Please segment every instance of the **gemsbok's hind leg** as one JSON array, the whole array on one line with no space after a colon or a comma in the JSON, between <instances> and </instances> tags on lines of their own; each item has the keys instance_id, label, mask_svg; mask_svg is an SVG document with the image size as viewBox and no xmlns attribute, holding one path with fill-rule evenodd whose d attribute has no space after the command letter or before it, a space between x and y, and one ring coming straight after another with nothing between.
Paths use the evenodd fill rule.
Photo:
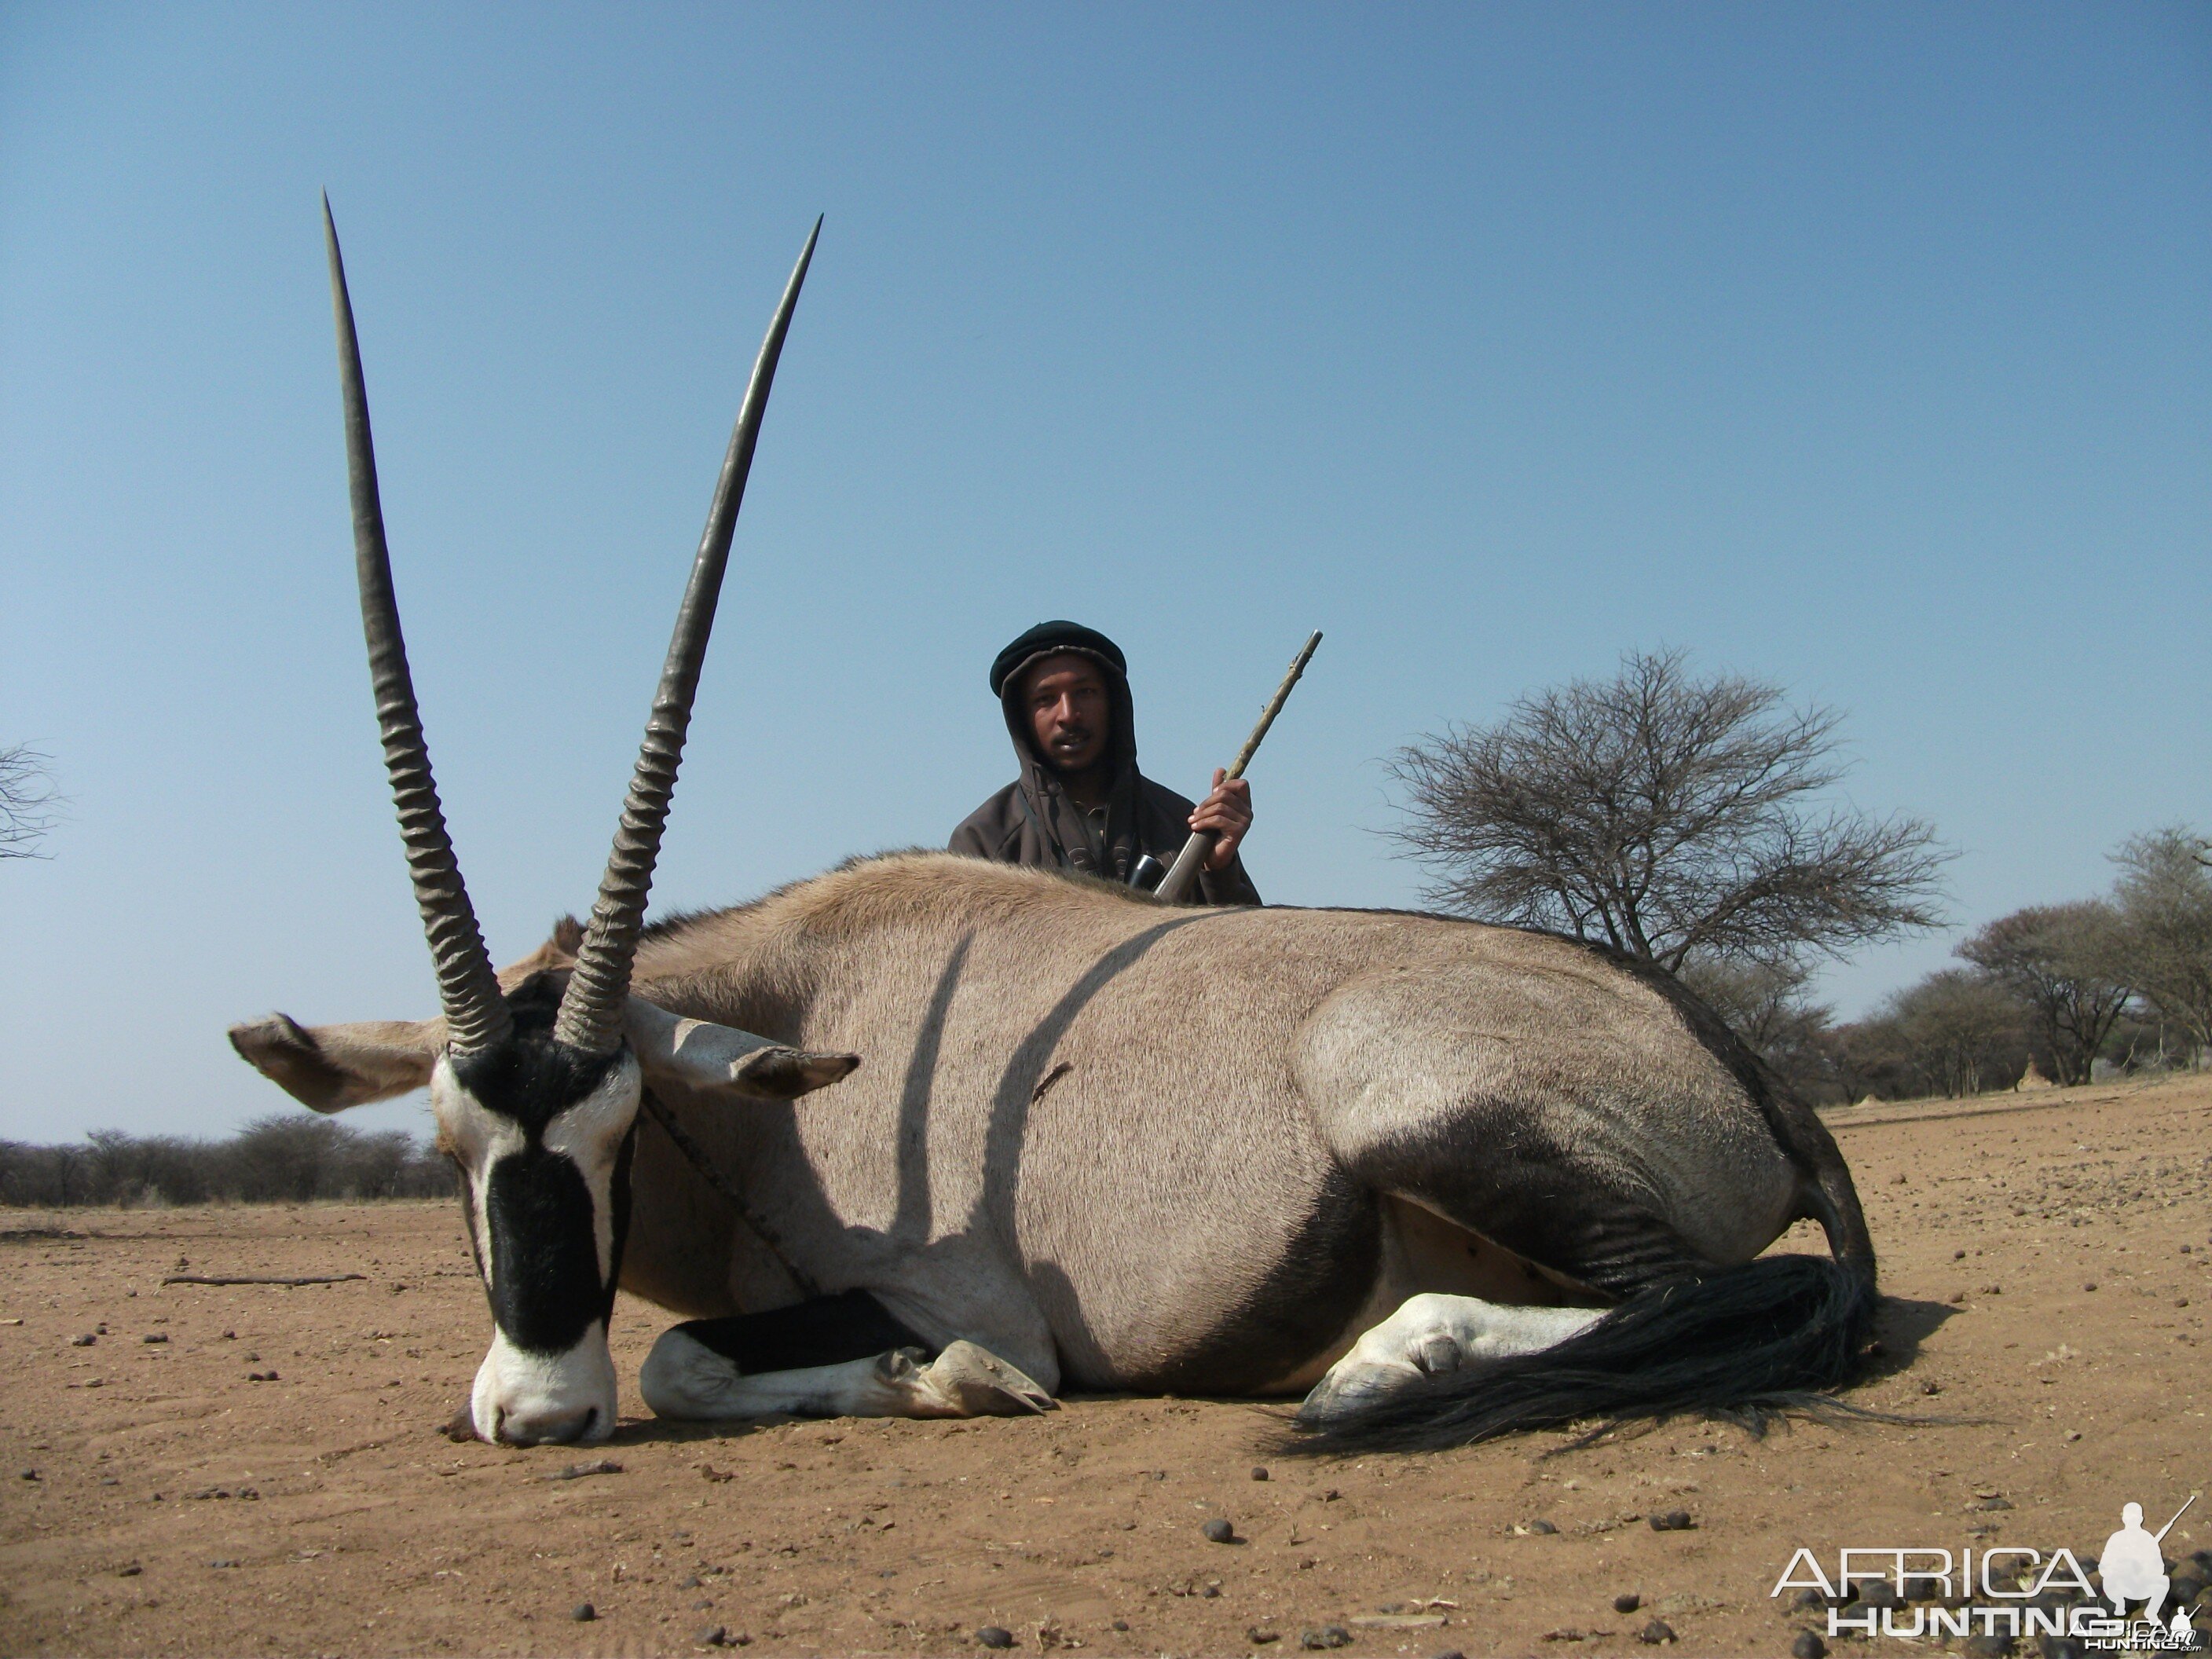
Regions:
<instances>
[{"instance_id":1,"label":"gemsbok's hind leg","mask_svg":"<svg viewBox=\"0 0 2212 1659\"><path fill-rule=\"evenodd\" d=\"M658 1416L681 1420L735 1420L776 1414L931 1418L1022 1415L1056 1409L1056 1402L1024 1374L974 1344L956 1340L932 1360L921 1348L909 1346L842 1363L776 1371L746 1373L736 1363L679 1327L662 1334L640 1370L640 1389L647 1404Z\"/></svg>"},{"instance_id":2,"label":"gemsbok's hind leg","mask_svg":"<svg viewBox=\"0 0 2212 1659\"><path fill-rule=\"evenodd\" d=\"M1297 1420L1310 1426L1322 1425L1418 1386L1427 1377L1456 1371L1490 1360L1545 1350L1587 1329L1604 1315L1601 1308L1510 1306L1466 1296L1425 1293L1409 1297L1388 1318L1367 1330L1311 1390L1300 1407Z\"/></svg>"}]
</instances>

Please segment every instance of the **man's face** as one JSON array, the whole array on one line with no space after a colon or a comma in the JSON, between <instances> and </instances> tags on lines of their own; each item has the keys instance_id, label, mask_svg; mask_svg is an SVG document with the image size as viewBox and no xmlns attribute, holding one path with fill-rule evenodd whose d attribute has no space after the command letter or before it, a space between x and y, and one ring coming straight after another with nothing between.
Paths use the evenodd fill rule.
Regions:
<instances>
[{"instance_id":1,"label":"man's face","mask_svg":"<svg viewBox=\"0 0 2212 1659\"><path fill-rule=\"evenodd\" d=\"M1102 671L1089 659L1072 653L1050 655L1029 670L1023 689L1036 748L1059 772L1082 773L1095 766L1105 755L1110 736L1111 708Z\"/></svg>"}]
</instances>

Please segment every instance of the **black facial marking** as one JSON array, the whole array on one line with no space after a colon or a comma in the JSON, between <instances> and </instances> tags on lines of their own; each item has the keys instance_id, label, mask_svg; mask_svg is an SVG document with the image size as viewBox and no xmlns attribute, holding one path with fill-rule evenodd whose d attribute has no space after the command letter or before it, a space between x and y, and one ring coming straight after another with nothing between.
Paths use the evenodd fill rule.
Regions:
<instances>
[{"instance_id":1,"label":"black facial marking","mask_svg":"<svg viewBox=\"0 0 2212 1659\"><path fill-rule=\"evenodd\" d=\"M604 1280L599 1267L593 1199L582 1172L573 1158L544 1146L544 1132L562 1112L586 1100L602 1085L617 1056L589 1054L555 1041L550 1030L558 1006L559 984L553 975L540 974L526 981L507 998L515 1028L510 1040L494 1049L453 1058L455 1079L478 1104L520 1127L526 1140L523 1150L497 1158L487 1173L483 1217L489 1260L478 1259L479 1272L486 1274L495 1322L509 1341L530 1352L558 1353L575 1346L594 1321L610 1318L629 1216L629 1176L635 1130L633 1122L617 1151L611 1185L612 1260ZM464 1207L470 1214L471 1250L477 1249L472 1200L465 1185Z\"/></svg>"},{"instance_id":2,"label":"black facial marking","mask_svg":"<svg viewBox=\"0 0 2212 1659\"><path fill-rule=\"evenodd\" d=\"M592 1200L582 1176L572 1159L534 1142L522 1151L500 1158L493 1164L487 1185L486 1207L491 1247L490 1298L495 1323L512 1343L532 1352L558 1353L574 1346L608 1304L597 1258Z\"/></svg>"},{"instance_id":3,"label":"black facial marking","mask_svg":"<svg viewBox=\"0 0 2212 1659\"><path fill-rule=\"evenodd\" d=\"M637 1132L635 1119L620 1146L610 1184L612 1225L609 1268L602 1292L599 1312L604 1328L611 1328L612 1304L620 1282L622 1264L631 1212L631 1170Z\"/></svg>"},{"instance_id":4,"label":"black facial marking","mask_svg":"<svg viewBox=\"0 0 2212 1659\"><path fill-rule=\"evenodd\" d=\"M595 1055L554 1041L550 1031L558 1006L558 988L550 974L532 975L507 999L515 1027L511 1039L495 1048L452 1058L457 1080L483 1108L517 1122L534 1141L555 1115L589 1097L600 1085L617 1055Z\"/></svg>"},{"instance_id":5,"label":"black facial marking","mask_svg":"<svg viewBox=\"0 0 2212 1659\"><path fill-rule=\"evenodd\" d=\"M732 1362L746 1375L817 1367L868 1358L898 1347L929 1347L866 1291L854 1290L756 1315L690 1322L675 1328Z\"/></svg>"}]
</instances>

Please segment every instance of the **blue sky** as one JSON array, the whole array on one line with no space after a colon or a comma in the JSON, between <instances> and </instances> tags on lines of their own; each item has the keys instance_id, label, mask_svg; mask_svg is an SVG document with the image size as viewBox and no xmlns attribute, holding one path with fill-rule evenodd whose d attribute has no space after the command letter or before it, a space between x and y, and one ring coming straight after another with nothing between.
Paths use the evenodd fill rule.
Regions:
<instances>
[{"instance_id":1,"label":"blue sky","mask_svg":"<svg viewBox=\"0 0 2212 1659\"><path fill-rule=\"evenodd\" d=\"M1413 737L1660 644L1848 709L1855 804L1929 817L1952 844L1958 921L2102 889L2120 838L2166 821L2212 826L2204 709L2212 690L2212 10L2191 5L1086 8L61 6L0 5L0 738L47 749L72 804L44 862L0 864L0 1136L52 1139L97 1127L215 1134L286 1102L230 1055L223 1028L277 1006L307 1021L426 1014L434 1000L379 763L358 635L317 191L329 189L348 247L410 648L455 838L496 956L519 956L591 894L750 356L808 224L828 220L768 418L655 896L664 905L734 901L863 850L934 842L1012 770L983 669L1003 641L1040 617L1073 614L1115 635L1131 656L1146 769L1189 792L1229 753L1307 629L1328 640L1255 769L1255 877L1278 902L1401 905L1419 881L1376 832L1394 821L1383 757ZM1825 981L1847 1013L1944 959L1956 933L1864 953ZM409 1103L361 1120L420 1126Z\"/></svg>"}]
</instances>

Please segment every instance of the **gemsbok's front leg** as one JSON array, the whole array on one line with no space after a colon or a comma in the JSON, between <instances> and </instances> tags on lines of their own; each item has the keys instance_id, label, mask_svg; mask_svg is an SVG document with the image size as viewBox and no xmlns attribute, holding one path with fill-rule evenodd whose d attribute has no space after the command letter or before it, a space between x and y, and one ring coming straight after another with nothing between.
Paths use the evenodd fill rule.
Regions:
<instances>
[{"instance_id":1,"label":"gemsbok's front leg","mask_svg":"<svg viewBox=\"0 0 2212 1659\"><path fill-rule=\"evenodd\" d=\"M640 1369L640 1389L646 1403L659 1416L684 1421L735 1420L773 1415L941 1418L1023 1415L1057 1409L1056 1401L1027 1376L975 1344L955 1340L932 1360L921 1348L909 1346L842 1363L750 1374L681 1327L663 1334Z\"/></svg>"}]
</instances>

